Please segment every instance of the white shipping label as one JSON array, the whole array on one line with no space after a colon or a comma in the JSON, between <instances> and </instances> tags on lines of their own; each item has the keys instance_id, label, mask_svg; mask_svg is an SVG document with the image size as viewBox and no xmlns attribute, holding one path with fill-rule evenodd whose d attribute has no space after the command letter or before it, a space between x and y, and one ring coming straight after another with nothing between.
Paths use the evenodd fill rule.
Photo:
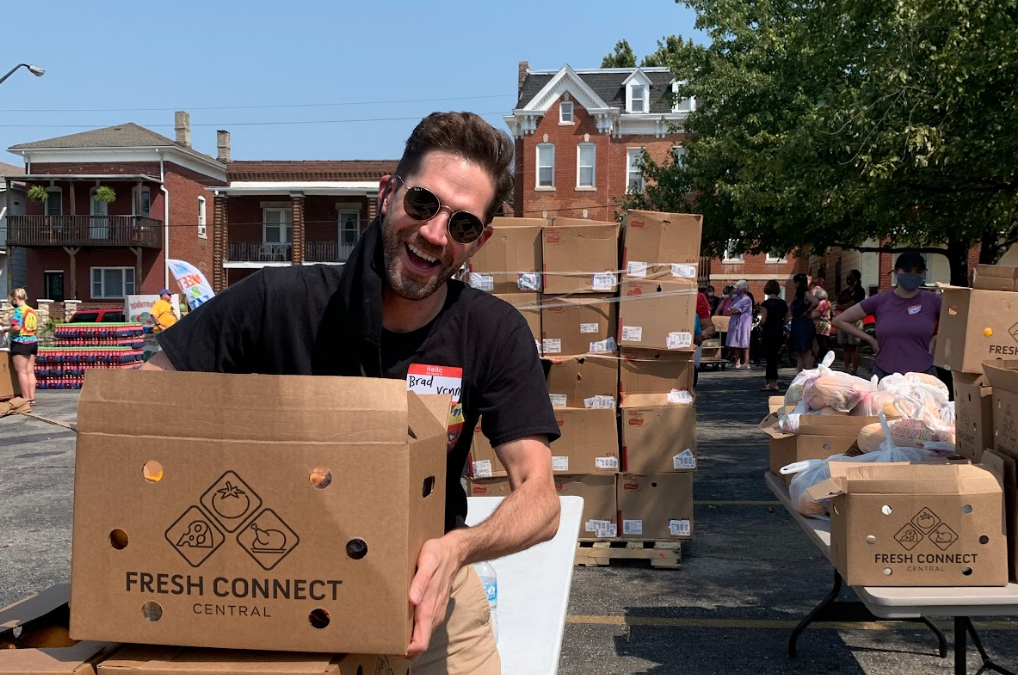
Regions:
<instances>
[{"instance_id":1,"label":"white shipping label","mask_svg":"<svg viewBox=\"0 0 1018 675\"><path fill-rule=\"evenodd\" d=\"M626 273L628 276L641 277L646 277L648 268L648 262L629 261L627 265L627 269Z\"/></svg>"},{"instance_id":2,"label":"white shipping label","mask_svg":"<svg viewBox=\"0 0 1018 675\"><path fill-rule=\"evenodd\" d=\"M569 458L566 456L553 456L552 459L553 467L553 471L569 471Z\"/></svg>"},{"instance_id":3,"label":"white shipping label","mask_svg":"<svg viewBox=\"0 0 1018 675\"><path fill-rule=\"evenodd\" d=\"M543 353L548 354L556 354L561 353L561 339L546 339L543 340Z\"/></svg>"},{"instance_id":4,"label":"white shipping label","mask_svg":"<svg viewBox=\"0 0 1018 675\"><path fill-rule=\"evenodd\" d=\"M668 334L666 341L667 349L679 349L692 347L692 333L688 332L672 332Z\"/></svg>"},{"instance_id":5,"label":"white shipping label","mask_svg":"<svg viewBox=\"0 0 1018 675\"><path fill-rule=\"evenodd\" d=\"M606 395L595 395L584 400L584 407L590 409L614 409L616 406L616 402L614 397Z\"/></svg>"},{"instance_id":6,"label":"white shipping label","mask_svg":"<svg viewBox=\"0 0 1018 675\"><path fill-rule=\"evenodd\" d=\"M623 520L623 535L643 535L642 520Z\"/></svg>"},{"instance_id":7,"label":"white shipping label","mask_svg":"<svg viewBox=\"0 0 1018 675\"><path fill-rule=\"evenodd\" d=\"M595 465L597 469L617 469L619 465L618 458L614 457L597 457L595 460Z\"/></svg>"},{"instance_id":8,"label":"white shipping label","mask_svg":"<svg viewBox=\"0 0 1018 675\"><path fill-rule=\"evenodd\" d=\"M588 351L595 354L602 353L610 353L616 350L617 346L613 338L608 338L604 340L589 343Z\"/></svg>"},{"instance_id":9,"label":"white shipping label","mask_svg":"<svg viewBox=\"0 0 1018 675\"><path fill-rule=\"evenodd\" d=\"M670 404L693 404L693 398L690 392L685 390L671 389L667 395L667 399Z\"/></svg>"},{"instance_id":10,"label":"white shipping label","mask_svg":"<svg viewBox=\"0 0 1018 675\"><path fill-rule=\"evenodd\" d=\"M625 342L642 342L642 326L623 326L621 340Z\"/></svg>"},{"instance_id":11,"label":"white shipping label","mask_svg":"<svg viewBox=\"0 0 1018 675\"><path fill-rule=\"evenodd\" d=\"M673 457L673 470L696 470L696 459L690 448L688 448Z\"/></svg>"},{"instance_id":12,"label":"white shipping label","mask_svg":"<svg viewBox=\"0 0 1018 675\"><path fill-rule=\"evenodd\" d=\"M697 279L697 267L693 264L671 264L672 277L688 279Z\"/></svg>"},{"instance_id":13,"label":"white shipping label","mask_svg":"<svg viewBox=\"0 0 1018 675\"><path fill-rule=\"evenodd\" d=\"M597 531L596 536L599 538L613 538L617 537L617 528L616 524L606 521L598 521L605 524Z\"/></svg>"},{"instance_id":14,"label":"white shipping label","mask_svg":"<svg viewBox=\"0 0 1018 675\"><path fill-rule=\"evenodd\" d=\"M542 346L540 341L535 338L535 346L537 351L539 355L542 354Z\"/></svg>"},{"instance_id":15,"label":"white shipping label","mask_svg":"<svg viewBox=\"0 0 1018 675\"><path fill-rule=\"evenodd\" d=\"M612 524L608 521L591 519L586 522L584 526L584 531L591 532L597 532Z\"/></svg>"},{"instance_id":16,"label":"white shipping label","mask_svg":"<svg viewBox=\"0 0 1018 675\"><path fill-rule=\"evenodd\" d=\"M596 291L611 291L615 289L616 285L616 277L614 273L610 272L603 272L601 273L594 273L592 281L592 289Z\"/></svg>"},{"instance_id":17,"label":"white shipping label","mask_svg":"<svg viewBox=\"0 0 1018 675\"><path fill-rule=\"evenodd\" d=\"M493 291L494 287L494 280L492 275L485 275L477 273L471 273L469 279L469 285L476 289L489 292Z\"/></svg>"},{"instance_id":18,"label":"white shipping label","mask_svg":"<svg viewBox=\"0 0 1018 675\"><path fill-rule=\"evenodd\" d=\"M580 332L584 334L593 333L598 333L599 329L599 323L580 323Z\"/></svg>"},{"instance_id":19,"label":"white shipping label","mask_svg":"<svg viewBox=\"0 0 1018 675\"><path fill-rule=\"evenodd\" d=\"M473 478L488 478L492 477L492 465L490 460L473 461Z\"/></svg>"},{"instance_id":20,"label":"white shipping label","mask_svg":"<svg viewBox=\"0 0 1018 675\"><path fill-rule=\"evenodd\" d=\"M690 536L691 532L691 527L689 519L669 519L669 531L672 536Z\"/></svg>"},{"instance_id":21,"label":"white shipping label","mask_svg":"<svg viewBox=\"0 0 1018 675\"><path fill-rule=\"evenodd\" d=\"M518 288L522 291L541 291L541 281L539 273L520 273L518 279Z\"/></svg>"},{"instance_id":22,"label":"white shipping label","mask_svg":"<svg viewBox=\"0 0 1018 675\"><path fill-rule=\"evenodd\" d=\"M567 407L567 395L563 394L548 394L551 401L553 408L563 408Z\"/></svg>"}]
</instances>

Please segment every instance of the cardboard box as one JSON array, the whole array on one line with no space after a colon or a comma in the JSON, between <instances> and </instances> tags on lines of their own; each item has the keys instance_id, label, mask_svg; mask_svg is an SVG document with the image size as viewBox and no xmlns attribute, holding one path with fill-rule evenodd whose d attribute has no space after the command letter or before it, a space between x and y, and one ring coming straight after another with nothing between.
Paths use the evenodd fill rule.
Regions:
<instances>
[{"instance_id":1,"label":"cardboard box","mask_svg":"<svg viewBox=\"0 0 1018 675\"><path fill-rule=\"evenodd\" d=\"M779 475L782 467L795 462L811 459L825 459L833 455L846 452L856 443L859 432L863 427L880 421L875 417L829 415L817 416L804 415L800 417L799 434L791 434L783 432L778 428L778 418L776 414L770 414L760 423L759 428L770 437L769 458L769 468L772 473ZM786 483L790 483L792 476L783 476Z\"/></svg>"},{"instance_id":2,"label":"cardboard box","mask_svg":"<svg viewBox=\"0 0 1018 675\"><path fill-rule=\"evenodd\" d=\"M976 375L959 372L952 372L953 380L956 417L956 449L959 455L966 457L976 463L980 462L984 449L993 447L993 417L992 390L984 375Z\"/></svg>"},{"instance_id":3,"label":"cardboard box","mask_svg":"<svg viewBox=\"0 0 1018 675\"><path fill-rule=\"evenodd\" d=\"M226 673L236 675L409 675L412 665L406 657L375 655L340 655L285 652L257 652L216 649L203 649L156 646L129 645L115 655L98 665L98 675L222 675Z\"/></svg>"},{"instance_id":4,"label":"cardboard box","mask_svg":"<svg viewBox=\"0 0 1018 675\"><path fill-rule=\"evenodd\" d=\"M620 368L619 380L620 400L625 401L628 396L636 394L659 394L666 395L673 391L687 391L692 397L694 369L692 354L661 351L623 350Z\"/></svg>"},{"instance_id":5,"label":"cardboard box","mask_svg":"<svg viewBox=\"0 0 1018 675\"><path fill-rule=\"evenodd\" d=\"M554 411L562 436L552 444L553 462L553 470L558 473L587 474L617 473L620 467L618 429L615 409L581 409L561 408Z\"/></svg>"},{"instance_id":6,"label":"cardboard box","mask_svg":"<svg viewBox=\"0 0 1018 675\"><path fill-rule=\"evenodd\" d=\"M768 397L768 406L769 414L773 414L776 413L784 407L784 395L780 396L772 396Z\"/></svg>"},{"instance_id":7,"label":"cardboard box","mask_svg":"<svg viewBox=\"0 0 1018 675\"><path fill-rule=\"evenodd\" d=\"M935 352L935 364L943 368L974 374L982 374L983 361L997 359L1018 359L1018 293L1002 291L976 290L966 288L943 286L942 307Z\"/></svg>"},{"instance_id":8,"label":"cardboard box","mask_svg":"<svg viewBox=\"0 0 1018 675\"><path fill-rule=\"evenodd\" d=\"M617 408L619 380L619 361L614 356L580 355L579 356L545 357L549 364L547 371L547 385L553 407L588 408Z\"/></svg>"},{"instance_id":9,"label":"cardboard box","mask_svg":"<svg viewBox=\"0 0 1018 675\"><path fill-rule=\"evenodd\" d=\"M627 473L619 475L617 488L619 536L623 538L650 540L678 540L693 538L693 473L671 473L642 475Z\"/></svg>"},{"instance_id":10,"label":"cardboard box","mask_svg":"<svg viewBox=\"0 0 1018 675\"><path fill-rule=\"evenodd\" d=\"M997 477L999 484L1003 487L1005 506L1005 520L1008 543L1008 554L1009 580L1018 584L1018 468L1018 458L1007 456L988 448L982 458L983 466Z\"/></svg>"},{"instance_id":11,"label":"cardboard box","mask_svg":"<svg viewBox=\"0 0 1018 675\"><path fill-rule=\"evenodd\" d=\"M0 610L0 674L7 675L47 674L52 675L94 675L97 663L117 649L119 645L105 642L77 641L70 639L68 633L68 603L70 592L69 585L63 584L48 589Z\"/></svg>"},{"instance_id":12,"label":"cardboard box","mask_svg":"<svg viewBox=\"0 0 1018 675\"><path fill-rule=\"evenodd\" d=\"M88 372L79 400L72 554L71 637L83 639L239 649L404 654L411 638L412 612L407 595L422 543L443 534L449 397L417 396L401 380L105 370ZM154 437L150 431L153 418L182 420Z\"/></svg>"},{"instance_id":13,"label":"cardboard box","mask_svg":"<svg viewBox=\"0 0 1018 675\"><path fill-rule=\"evenodd\" d=\"M628 279L623 281L620 289L618 343L620 347L658 350L694 352L693 336L695 331L696 286L683 281L649 281Z\"/></svg>"},{"instance_id":14,"label":"cardboard box","mask_svg":"<svg viewBox=\"0 0 1018 675\"><path fill-rule=\"evenodd\" d=\"M807 490L813 499L831 498L831 554L835 566L849 586L1006 586L1008 573L1002 490L996 478L982 467L966 464L889 464L830 462L831 479Z\"/></svg>"},{"instance_id":15,"label":"cardboard box","mask_svg":"<svg viewBox=\"0 0 1018 675\"><path fill-rule=\"evenodd\" d=\"M491 222L492 234L488 240L470 259L469 285L483 291L499 294L511 294L523 292L542 292L542 231L548 222L544 219L530 218L513 218L497 217Z\"/></svg>"},{"instance_id":16,"label":"cardboard box","mask_svg":"<svg viewBox=\"0 0 1018 675\"><path fill-rule=\"evenodd\" d=\"M729 325L731 317L729 316L712 316L711 320L714 325L717 332L720 333L727 333L729 329Z\"/></svg>"},{"instance_id":17,"label":"cardboard box","mask_svg":"<svg viewBox=\"0 0 1018 675\"><path fill-rule=\"evenodd\" d=\"M617 289L617 272L619 268L618 227L617 223L564 218L555 218L552 225L543 229L543 262L545 274L545 294L594 293L614 293Z\"/></svg>"},{"instance_id":18,"label":"cardboard box","mask_svg":"<svg viewBox=\"0 0 1018 675\"><path fill-rule=\"evenodd\" d=\"M661 473L677 471L691 471L697 469L697 439L696 410L693 405L669 403L666 394L633 394L627 396L621 407L622 472L631 473Z\"/></svg>"},{"instance_id":19,"label":"cardboard box","mask_svg":"<svg viewBox=\"0 0 1018 675\"><path fill-rule=\"evenodd\" d=\"M9 352L0 351L0 400L4 400L12 397L21 395L20 386L13 365L12 358Z\"/></svg>"},{"instance_id":20,"label":"cardboard box","mask_svg":"<svg viewBox=\"0 0 1018 675\"><path fill-rule=\"evenodd\" d=\"M985 363L986 375L992 388L993 428L994 443L992 447L1005 454L1018 457L1018 360Z\"/></svg>"},{"instance_id":21,"label":"cardboard box","mask_svg":"<svg viewBox=\"0 0 1018 675\"><path fill-rule=\"evenodd\" d=\"M973 288L980 290L1008 291L1013 292L1018 291L1018 267L998 265L977 265L976 269L973 274Z\"/></svg>"},{"instance_id":22,"label":"cardboard box","mask_svg":"<svg viewBox=\"0 0 1018 675\"><path fill-rule=\"evenodd\" d=\"M505 468L497 456L492 445L483 433L480 419L474 430L467 465L468 476L479 479L508 476Z\"/></svg>"},{"instance_id":23,"label":"cardboard box","mask_svg":"<svg viewBox=\"0 0 1018 675\"><path fill-rule=\"evenodd\" d=\"M511 487L507 476L492 478L472 478L468 479L468 494L471 496L488 497L505 497L511 494Z\"/></svg>"},{"instance_id":24,"label":"cardboard box","mask_svg":"<svg viewBox=\"0 0 1018 675\"><path fill-rule=\"evenodd\" d=\"M613 353L617 350L615 329L617 307L611 295L560 298L552 296L542 296L542 355L549 356L594 353Z\"/></svg>"},{"instance_id":25,"label":"cardboard box","mask_svg":"<svg viewBox=\"0 0 1018 675\"><path fill-rule=\"evenodd\" d=\"M530 293L501 294L498 297L512 305L521 313L526 320L533 336L540 354L542 349L541 342L542 334L540 300L540 296Z\"/></svg>"},{"instance_id":26,"label":"cardboard box","mask_svg":"<svg viewBox=\"0 0 1018 675\"><path fill-rule=\"evenodd\" d=\"M617 518L616 475L565 475L555 477L555 487L559 496L576 496L584 499L581 530L579 536L584 539L597 538L617 538Z\"/></svg>"},{"instance_id":27,"label":"cardboard box","mask_svg":"<svg viewBox=\"0 0 1018 675\"><path fill-rule=\"evenodd\" d=\"M702 224L702 216L698 214L687 214L641 211L629 211L624 216L622 227L622 271L625 276L635 278L654 278L683 279L696 284L698 277Z\"/></svg>"}]
</instances>

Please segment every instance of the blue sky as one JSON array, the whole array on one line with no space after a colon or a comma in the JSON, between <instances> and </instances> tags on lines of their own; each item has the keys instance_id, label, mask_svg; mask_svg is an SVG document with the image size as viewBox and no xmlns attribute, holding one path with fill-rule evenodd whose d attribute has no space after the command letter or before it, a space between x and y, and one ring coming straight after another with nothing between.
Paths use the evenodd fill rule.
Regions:
<instances>
[{"instance_id":1,"label":"blue sky","mask_svg":"<svg viewBox=\"0 0 1018 675\"><path fill-rule=\"evenodd\" d=\"M376 2L174 0L170 3L100 2L4 3L0 17L4 35L0 75L19 62L35 63L48 71L38 79L22 68L0 86L0 160L20 165L20 158L5 152L12 145L132 121L173 138L173 110L190 111L194 147L214 155L216 129L231 131L233 159L397 159L410 132L420 117L434 110L471 110L497 125L516 103L517 62L527 59L535 69L596 67L619 39L627 38L639 58L655 49L657 40L671 33L703 41L693 28L695 13L671 0L587 1L518 0L498 4L478 1Z\"/></svg>"}]
</instances>

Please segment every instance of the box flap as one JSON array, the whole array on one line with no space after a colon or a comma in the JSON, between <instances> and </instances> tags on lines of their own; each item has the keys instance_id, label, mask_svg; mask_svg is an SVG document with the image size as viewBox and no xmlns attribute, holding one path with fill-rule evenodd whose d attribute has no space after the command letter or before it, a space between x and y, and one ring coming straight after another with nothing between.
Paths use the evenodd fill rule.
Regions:
<instances>
[{"instance_id":1,"label":"box flap","mask_svg":"<svg viewBox=\"0 0 1018 675\"><path fill-rule=\"evenodd\" d=\"M525 218L503 217L496 217L492 219L491 228L516 227L544 227L548 225L548 220L541 218Z\"/></svg>"},{"instance_id":2,"label":"box flap","mask_svg":"<svg viewBox=\"0 0 1018 675\"><path fill-rule=\"evenodd\" d=\"M879 422L878 418L874 417L839 415L802 415L799 420L799 435L810 436L833 436L856 435L863 427Z\"/></svg>"},{"instance_id":3,"label":"box flap","mask_svg":"<svg viewBox=\"0 0 1018 675\"><path fill-rule=\"evenodd\" d=\"M993 474L982 467L966 464L912 464L870 463L866 464L845 462L846 493L851 494L907 494L940 495L975 494L1000 492L1001 488ZM831 467L838 463L832 461ZM832 477L835 471L832 467Z\"/></svg>"},{"instance_id":4,"label":"box flap","mask_svg":"<svg viewBox=\"0 0 1018 675\"><path fill-rule=\"evenodd\" d=\"M69 602L70 596L70 584L58 584L0 610L0 632L4 632L48 614Z\"/></svg>"},{"instance_id":5,"label":"box flap","mask_svg":"<svg viewBox=\"0 0 1018 675\"><path fill-rule=\"evenodd\" d=\"M795 434L785 432L779 429L779 417L777 413L770 413L759 423L758 428L769 436L774 439L780 439L789 438L795 435Z\"/></svg>"},{"instance_id":6,"label":"box flap","mask_svg":"<svg viewBox=\"0 0 1018 675\"><path fill-rule=\"evenodd\" d=\"M669 395L660 393L652 394L631 394L626 396L619 408L626 409L678 406L683 405L693 405L692 401L685 403L674 403L669 400Z\"/></svg>"},{"instance_id":7,"label":"box flap","mask_svg":"<svg viewBox=\"0 0 1018 675\"><path fill-rule=\"evenodd\" d=\"M79 433L100 433L129 436L148 435L151 431L137 428L138 419L174 419L181 423L174 425L173 435L184 438L214 438L222 440L269 440L284 439L289 442L330 442L335 443L406 442L407 396L405 381L390 379L293 376L243 375L189 372L161 372L130 370L88 370L79 399Z\"/></svg>"},{"instance_id":8,"label":"box flap","mask_svg":"<svg viewBox=\"0 0 1018 675\"><path fill-rule=\"evenodd\" d=\"M450 413L452 396L445 394L434 394L420 395L408 390L407 397L409 424L409 428L418 439L429 438L436 435L445 435Z\"/></svg>"},{"instance_id":9,"label":"box flap","mask_svg":"<svg viewBox=\"0 0 1018 675\"><path fill-rule=\"evenodd\" d=\"M87 641L82 641L70 647L31 649L0 649L0 674L32 674L71 675L77 672L84 663L93 662L118 646L111 643Z\"/></svg>"},{"instance_id":10,"label":"box flap","mask_svg":"<svg viewBox=\"0 0 1018 675\"><path fill-rule=\"evenodd\" d=\"M1014 291L1018 288L1018 267L999 265L989 265L979 264L973 273L973 289L985 290Z\"/></svg>"},{"instance_id":11,"label":"box flap","mask_svg":"<svg viewBox=\"0 0 1018 675\"><path fill-rule=\"evenodd\" d=\"M1014 488L1018 485L1018 463L1015 459L997 451L990 449L986 449L983 454L982 461L983 465L989 470L999 476L1003 485Z\"/></svg>"},{"instance_id":12,"label":"box flap","mask_svg":"<svg viewBox=\"0 0 1018 675\"><path fill-rule=\"evenodd\" d=\"M841 479L831 478L812 486L805 491L813 500L818 501L831 498L845 493L845 488Z\"/></svg>"},{"instance_id":13,"label":"box flap","mask_svg":"<svg viewBox=\"0 0 1018 675\"><path fill-rule=\"evenodd\" d=\"M776 413L784 408L784 396L772 396L768 398L768 403L769 413Z\"/></svg>"},{"instance_id":14,"label":"box flap","mask_svg":"<svg viewBox=\"0 0 1018 675\"><path fill-rule=\"evenodd\" d=\"M554 228L572 228L571 234L580 238L598 240L618 238L618 224L613 222L588 220L584 219L565 218L555 217L549 227Z\"/></svg>"},{"instance_id":15,"label":"box flap","mask_svg":"<svg viewBox=\"0 0 1018 675\"><path fill-rule=\"evenodd\" d=\"M983 368L991 386L996 389L998 388L1010 392L1018 393L1018 360L996 360L984 362Z\"/></svg>"},{"instance_id":16,"label":"box flap","mask_svg":"<svg viewBox=\"0 0 1018 675\"><path fill-rule=\"evenodd\" d=\"M333 664L337 657L330 654L275 652L254 652L237 650L128 645L114 656L99 665L98 671L107 675L130 673L140 675L158 675L168 673L185 673L189 675L198 675L204 673L219 673L242 672L246 674L283 675L323 675L335 669Z\"/></svg>"}]
</instances>

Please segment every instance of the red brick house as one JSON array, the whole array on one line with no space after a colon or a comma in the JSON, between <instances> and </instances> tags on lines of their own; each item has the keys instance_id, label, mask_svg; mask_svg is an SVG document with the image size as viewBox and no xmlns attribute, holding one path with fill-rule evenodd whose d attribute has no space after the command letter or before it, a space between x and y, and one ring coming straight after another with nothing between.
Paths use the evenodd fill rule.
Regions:
<instances>
[{"instance_id":1,"label":"red brick house","mask_svg":"<svg viewBox=\"0 0 1018 675\"><path fill-rule=\"evenodd\" d=\"M215 234L214 272L210 280L217 292L264 267L315 264L343 264L363 230L377 216L377 194L380 178L395 171L397 160L352 161L234 161L227 164L228 184L212 188L214 202L213 227Z\"/></svg>"},{"instance_id":2,"label":"red brick house","mask_svg":"<svg viewBox=\"0 0 1018 675\"><path fill-rule=\"evenodd\" d=\"M26 249L26 286L32 303L43 297L54 301L79 300L83 306L120 307L126 294L154 294L170 283L165 258L185 259L209 275L213 264L213 243L208 230L207 212L213 201L212 187L226 185L227 171L225 162L192 149L188 113L177 112L175 141L133 123L129 123L10 147L9 151L24 157L24 175L4 177L8 184L17 181L44 188L47 196L41 201L29 201L24 215L8 215L7 247ZM116 196L111 203L96 197L100 187L111 187Z\"/></svg>"}]
</instances>

